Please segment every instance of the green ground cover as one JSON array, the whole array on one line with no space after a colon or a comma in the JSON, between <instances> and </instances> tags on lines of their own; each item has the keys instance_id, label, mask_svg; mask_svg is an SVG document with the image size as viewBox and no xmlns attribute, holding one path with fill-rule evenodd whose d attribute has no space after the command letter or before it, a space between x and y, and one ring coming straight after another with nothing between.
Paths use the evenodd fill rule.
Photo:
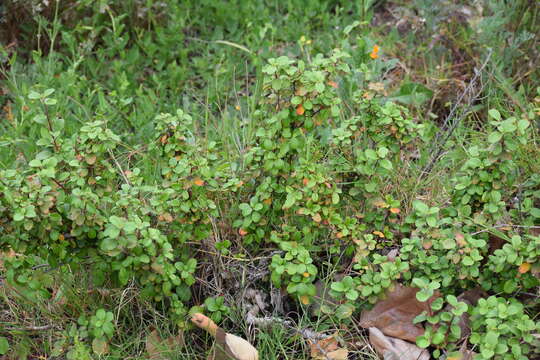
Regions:
<instances>
[{"instance_id":1,"label":"green ground cover","mask_svg":"<svg viewBox=\"0 0 540 360\"><path fill-rule=\"evenodd\" d=\"M329 335L337 331L350 360L377 358L359 316L399 286L419 288L415 297L434 312L415 319L425 331L414 340L435 358L457 359L468 347L481 359L523 359L539 357L540 235L540 174L538 138L540 106L539 59L540 6L534 1L336 1L227 1L81 0L69 2L7 0L0 7L0 354L10 358L204 359L212 341L188 323L191 312L203 311L228 331L247 337L258 349L261 359L315 359L305 329ZM272 326L255 326L246 315L258 307L257 317L274 316ZM462 293L481 293L479 302L465 302ZM470 319L469 326L459 326L465 313ZM164 346L159 356L153 342Z\"/></svg>"}]
</instances>

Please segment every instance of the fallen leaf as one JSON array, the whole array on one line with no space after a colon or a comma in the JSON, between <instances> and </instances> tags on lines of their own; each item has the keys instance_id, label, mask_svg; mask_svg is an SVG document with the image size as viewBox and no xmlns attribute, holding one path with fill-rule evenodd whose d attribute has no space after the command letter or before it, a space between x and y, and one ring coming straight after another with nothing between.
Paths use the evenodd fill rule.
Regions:
<instances>
[{"instance_id":1,"label":"fallen leaf","mask_svg":"<svg viewBox=\"0 0 540 360\"><path fill-rule=\"evenodd\" d=\"M429 360L430 356L427 350L420 348L414 344L399 339L384 335L378 328L370 327L369 330L369 338L370 342L377 352L386 360L425 360Z\"/></svg>"},{"instance_id":2,"label":"fallen leaf","mask_svg":"<svg viewBox=\"0 0 540 360\"><path fill-rule=\"evenodd\" d=\"M311 355L312 359L319 360L346 360L348 356L348 349L340 347L337 338L337 333L321 340L315 343L310 341L310 347Z\"/></svg>"},{"instance_id":3,"label":"fallen leaf","mask_svg":"<svg viewBox=\"0 0 540 360\"><path fill-rule=\"evenodd\" d=\"M432 316L431 303L439 296L438 292L425 302L421 302L416 299L416 293L420 290L417 288L407 287L397 284L394 289L386 293L386 298L378 302L372 310L362 312L360 321L360 325L365 328L375 327L379 329L386 335L414 342L417 337L423 335L425 329L420 325L414 325L413 321L415 317L425 311Z\"/></svg>"}]
</instances>

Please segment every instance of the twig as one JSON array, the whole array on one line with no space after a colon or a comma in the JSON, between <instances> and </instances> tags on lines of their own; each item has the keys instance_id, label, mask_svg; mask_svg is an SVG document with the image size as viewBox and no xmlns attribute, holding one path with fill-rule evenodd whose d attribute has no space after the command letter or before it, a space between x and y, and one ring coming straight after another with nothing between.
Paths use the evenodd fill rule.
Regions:
<instances>
[{"instance_id":1,"label":"twig","mask_svg":"<svg viewBox=\"0 0 540 360\"><path fill-rule=\"evenodd\" d=\"M463 92L461 93L444 122L442 128L447 128L441 141L440 139L442 135L437 137L434 142L433 149L437 148L435 155L431 157L429 162L420 175L420 178L430 173L437 160L439 159L443 151L444 146L453 133L457 126L465 117L472 107L473 103L477 100L483 89L482 85L472 98L470 98L465 108L461 113L459 117L454 118L466 95L472 91L482 73L482 72L487 65L492 55L492 51L490 48L486 59L478 70L475 69L475 74Z\"/></svg>"},{"instance_id":2,"label":"twig","mask_svg":"<svg viewBox=\"0 0 540 360\"><path fill-rule=\"evenodd\" d=\"M41 331L48 330L54 328L52 325L44 325L40 326L29 326L21 328L7 328L4 330L9 331Z\"/></svg>"},{"instance_id":3,"label":"twig","mask_svg":"<svg viewBox=\"0 0 540 360\"><path fill-rule=\"evenodd\" d=\"M109 148L108 150L109 154L113 160L120 171L120 173L127 185L131 186L131 184L129 180L126 176L121 166L118 162L113 153Z\"/></svg>"},{"instance_id":4,"label":"twig","mask_svg":"<svg viewBox=\"0 0 540 360\"><path fill-rule=\"evenodd\" d=\"M501 225L497 225L478 231L470 234L472 236L495 229L507 227L519 228L534 229L540 229L540 226L532 226L522 225L504 224L499 224Z\"/></svg>"}]
</instances>

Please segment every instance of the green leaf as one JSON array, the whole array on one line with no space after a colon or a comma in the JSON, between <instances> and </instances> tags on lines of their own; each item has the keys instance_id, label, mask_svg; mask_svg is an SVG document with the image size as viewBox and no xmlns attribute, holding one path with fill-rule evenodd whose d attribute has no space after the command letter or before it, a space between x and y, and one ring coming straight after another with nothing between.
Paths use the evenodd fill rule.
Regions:
<instances>
[{"instance_id":1,"label":"green leaf","mask_svg":"<svg viewBox=\"0 0 540 360\"><path fill-rule=\"evenodd\" d=\"M44 101L45 104L50 106L55 105L57 104L57 100L53 98L46 98Z\"/></svg>"},{"instance_id":2,"label":"green leaf","mask_svg":"<svg viewBox=\"0 0 540 360\"><path fill-rule=\"evenodd\" d=\"M336 310L336 317L339 319L349 319L352 315L354 310L354 306L350 304L341 304Z\"/></svg>"},{"instance_id":3,"label":"green leaf","mask_svg":"<svg viewBox=\"0 0 540 360\"><path fill-rule=\"evenodd\" d=\"M342 282L333 282L331 285L331 289L338 292L342 292L346 289L345 288Z\"/></svg>"},{"instance_id":4,"label":"green leaf","mask_svg":"<svg viewBox=\"0 0 540 360\"><path fill-rule=\"evenodd\" d=\"M502 122L499 126L499 130L505 133L511 133L515 131L516 129L515 120L513 117Z\"/></svg>"},{"instance_id":5,"label":"green leaf","mask_svg":"<svg viewBox=\"0 0 540 360\"><path fill-rule=\"evenodd\" d=\"M24 218L24 210L20 208L16 210L15 211L13 215L13 220L16 221L22 221Z\"/></svg>"},{"instance_id":6,"label":"green leaf","mask_svg":"<svg viewBox=\"0 0 540 360\"><path fill-rule=\"evenodd\" d=\"M427 301L431 296L432 295L432 291L428 289L422 289L416 293L416 297L418 301L423 302Z\"/></svg>"},{"instance_id":7,"label":"green leaf","mask_svg":"<svg viewBox=\"0 0 540 360\"><path fill-rule=\"evenodd\" d=\"M389 151L388 148L387 148L383 146L384 147L379 148L377 151L378 156L381 158L385 158Z\"/></svg>"},{"instance_id":8,"label":"green leaf","mask_svg":"<svg viewBox=\"0 0 540 360\"><path fill-rule=\"evenodd\" d=\"M28 93L28 98L33 100L38 99L41 97L41 94L35 91L30 91L29 95Z\"/></svg>"},{"instance_id":9,"label":"green leaf","mask_svg":"<svg viewBox=\"0 0 540 360\"><path fill-rule=\"evenodd\" d=\"M382 159L380 163L380 164L384 169L388 170L392 170L393 168L393 166L390 160L386 159Z\"/></svg>"},{"instance_id":10,"label":"green leaf","mask_svg":"<svg viewBox=\"0 0 540 360\"><path fill-rule=\"evenodd\" d=\"M529 127L530 123L528 120L524 119L520 119L517 124L517 126L520 132L523 132Z\"/></svg>"},{"instance_id":11,"label":"green leaf","mask_svg":"<svg viewBox=\"0 0 540 360\"><path fill-rule=\"evenodd\" d=\"M109 219L110 223L112 224L119 229L121 229L123 228L125 223L126 223L126 219L115 216L111 216Z\"/></svg>"},{"instance_id":12,"label":"green leaf","mask_svg":"<svg viewBox=\"0 0 540 360\"><path fill-rule=\"evenodd\" d=\"M0 336L0 355L5 355L9 349L9 343L7 339L7 338L2 336L1 338Z\"/></svg>"},{"instance_id":13,"label":"green leaf","mask_svg":"<svg viewBox=\"0 0 540 360\"><path fill-rule=\"evenodd\" d=\"M517 288L517 281L514 279L510 279L505 282L503 288L504 292L509 294L514 292Z\"/></svg>"},{"instance_id":14,"label":"green leaf","mask_svg":"<svg viewBox=\"0 0 540 360\"><path fill-rule=\"evenodd\" d=\"M488 111L488 115L494 119L498 121L500 121L501 120L501 116L498 110L494 109L491 109Z\"/></svg>"},{"instance_id":15,"label":"green leaf","mask_svg":"<svg viewBox=\"0 0 540 360\"><path fill-rule=\"evenodd\" d=\"M495 131L491 133L490 133L488 137L488 142L490 143L494 143L498 142L502 138L502 134L500 132L496 131Z\"/></svg>"},{"instance_id":16,"label":"green leaf","mask_svg":"<svg viewBox=\"0 0 540 360\"><path fill-rule=\"evenodd\" d=\"M430 343L430 341L423 335L416 338L416 345L421 348L425 349L425 348L429 347Z\"/></svg>"},{"instance_id":17,"label":"green leaf","mask_svg":"<svg viewBox=\"0 0 540 360\"><path fill-rule=\"evenodd\" d=\"M378 158L377 153L372 149L366 149L364 153L365 153L366 158L370 159L371 160L377 160Z\"/></svg>"},{"instance_id":18,"label":"green leaf","mask_svg":"<svg viewBox=\"0 0 540 360\"><path fill-rule=\"evenodd\" d=\"M414 200L413 203L413 208L417 210L420 214L424 214L428 213L429 209L429 208L426 204L419 200Z\"/></svg>"}]
</instances>

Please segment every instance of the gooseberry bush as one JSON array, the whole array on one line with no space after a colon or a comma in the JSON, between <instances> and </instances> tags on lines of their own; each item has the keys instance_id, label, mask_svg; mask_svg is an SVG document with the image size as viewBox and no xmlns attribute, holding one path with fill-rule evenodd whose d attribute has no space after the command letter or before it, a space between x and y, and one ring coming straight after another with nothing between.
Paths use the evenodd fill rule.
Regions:
<instances>
[{"instance_id":1,"label":"gooseberry bush","mask_svg":"<svg viewBox=\"0 0 540 360\"><path fill-rule=\"evenodd\" d=\"M495 110L489 112L490 121L487 138L451 152L459 167L444 190L448 201L433 204L426 195L413 200L402 196L402 178L413 178L419 150L430 141L429 124L418 123L406 108L355 86L348 54L337 49L328 57L319 55L307 62L282 56L262 67L262 98L251 118L254 134L236 158L225 153L223 139L200 137L192 117L182 110L154 117L155 138L140 151L129 150L121 137L113 132L105 119L91 119L70 136L55 106L54 90L37 86L27 96L39 138L40 151L13 169L0 171L0 246L17 254L5 260L7 281L29 297L50 298L49 284L32 268L43 263L61 270L87 267L96 286L122 287L133 281L140 289L141 296L163 306L179 327L187 327L186 316L195 303L192 292L202 256L198 249L209 241L219 255L255 257L266 248L272 251L264 286L280 287L302 306L311 304L317 293L316 283L331 266L344 274L330 284L330 296L340 309L334 315L345 321L368 304L376 302L398 283L419 288L417 300L426 301L437 292L444 296L432 304L435 315L416 319L429 324L418 346L450 349L463 338L458 323L465 312L472 318L470 342L479 346L481 358L522 358L531 351L537 324L526 315L526 307L520 303L520 292L538 287L540 235L533 231L540 223L540 178L529 175L530 120L512 117L505 119ZM94 337L102 345L114 337L112 313L103 308L89 319L81 317L77 338ZM209 295L203 306L217 322L231 311L223 296ZM498 296L479 301L477 306L457 301L458 292L479 287ZM217 237L218 222L228 238ZM353 92L345 104L344 89Z\"/></svg>"}]
</instances>

